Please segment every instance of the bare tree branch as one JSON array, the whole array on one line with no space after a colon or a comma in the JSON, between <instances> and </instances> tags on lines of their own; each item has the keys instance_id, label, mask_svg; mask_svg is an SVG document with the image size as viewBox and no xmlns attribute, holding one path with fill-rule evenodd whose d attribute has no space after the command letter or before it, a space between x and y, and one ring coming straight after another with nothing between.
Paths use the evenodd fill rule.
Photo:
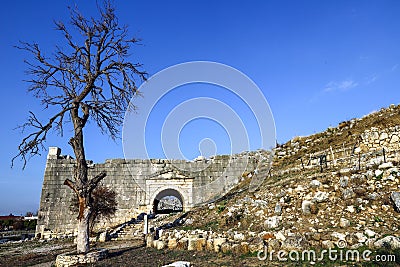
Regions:
<instances>
[{"instance_id":1,"label":"bare tree branch","mask_svg":"<svg viewBox=\"0 0 400 267\"><path fill-rule=\"evenodd\" d=\"M48 58L42 51L37 43L20 42L18 49L24 50L32 55L32 61L26 61L28 68L27 73L31 78L27 80L29 84L28 91L38 98L45 107L57 106L61 108L60 112L42 125L33 113L31 112L27 122L21 128L25 130L30 127L36 130L23 139L19 147L19 154L13 158L12 165L17 157L21 157L25 167L27 161L30 157L40 153L44 148L43 144L46 139L48 131L53 127L62 135L66 111L70 111L68 118L79 123L73 126L85 127L88 120L93 120L98 126L103 134L107 134L114 139L118 137L124 114L132 97L139 93L135 77L141 80L146 80L147 73L141 69L143 64L127 61L131 45L140 42L135 38L128 38L127 26L119 26L115 11L109 2L105 2L104 7L100 9L100 19L87 19L75 8L70 8L72 31L61 21L55 21L56 30L62 33L66 44L61 47L57 47L53 56ZM74 38L72 30L77 30L80 35Z\"/></svg>"},{"instance_id":2,"label":"bare tree branch","mask_svg":"<svg viewBox=\"0 0 400 267\"><path fill-rule=\"evenodd\" d=\"M28 127L36 129L36 131L34 131L29 134L23 139L18 147L19 152L12 160L12 166L14 163L15 159L21 157L23 161L23 168L25 168L27 161L30 157L41 153L39 152L44 149L43 142L46 140L48 131L55 126L59 128L61 132L65 113L72 109L67 107L48 120L47 124L43 125L33 112L29 112L30 114L28 121L24 124L18 127L24 131Z\"/></svg>"}]
</instances>

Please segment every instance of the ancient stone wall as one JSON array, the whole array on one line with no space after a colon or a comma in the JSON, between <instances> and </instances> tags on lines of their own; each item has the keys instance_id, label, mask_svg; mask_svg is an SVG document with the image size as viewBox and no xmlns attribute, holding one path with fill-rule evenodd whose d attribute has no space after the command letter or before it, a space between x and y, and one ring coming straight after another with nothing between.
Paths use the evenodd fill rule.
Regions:
<instances>
[{"instance_id":1,"label":"ancient stone wall","mask_svg":"<svg viewBox=\"0 0 400 267\"><path fill-rule=\"evenodd\" d=\"M276 158L284 160L294 155L300 154L301 151L306 151L302 155L296 159L296 163L290 167L283 169L279 169L272 170L271 175L281 175L285 173L300 171L304 169L316 168L317 169L329 167L341 167L350 170L364 169L369 166L374 165L378 165L387 161L400 161L400 125L392 127L382 128L371 127L360 134L358 140L345 143L312 153L308 153L308 148L313 146L321 140L305 139L306 147L301 147L298 136L290 141L287 146L277 148L275 152ZM325 156L324 160L321 162L320 156ZM330 134L328 128L326 135Z\"/></svg>"},{"instance_id":2,"label":"ancient stone wall","mask_svg":"<svg viewBox=\"0 0 400 267\"><path fill-rule=\"evenodd\" d=\"M153 159L149 160L134 160L112 159L100 164L89 163L89 177L93 177L101 171L106 171L107 175L101 183L117 192L118 208L116 214L111 219L102 221L96 224L95 229L111 227L121 224L132 219L142 212L149 212L152 208L154 199L163 190L176 190L182 197L184 210L189 210L194 204L210 198L218 197L231 188L240 180L243 172L256 170L257 161L252 157L245 154L232 157L226 156L216 156L210 160L202 160L194 161ZM38 224L36 233L45 238L52 236L73 236L76 228L76 216L70 208L74 195L71 189L63 184L66 178L73 179L74 161L70 156L62 156L59 148L50 148L45 170L43 185L40 204ZM204 190L194 190L200 188ZM215 191L220 193L215 195Z\"/></svg>"}]
</instances>

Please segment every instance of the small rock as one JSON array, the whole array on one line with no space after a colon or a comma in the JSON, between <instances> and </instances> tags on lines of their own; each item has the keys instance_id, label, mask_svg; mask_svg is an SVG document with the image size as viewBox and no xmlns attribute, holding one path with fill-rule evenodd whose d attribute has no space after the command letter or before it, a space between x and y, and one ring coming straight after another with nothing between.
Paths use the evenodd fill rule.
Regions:
<instances>
[{"instance_id":1,"label":"small rock","mask_svg":"<svg viewBox=\"0 0 400 267\"><path fill-rule=\"evenodd\" d=\"M342 191L342 195L343 199L350 199L354 197L355 195L354 191L350 188L346 188L348 189L343 189Z\"/></svg>"},{"instance_id":2,"label":"small rock","mask_svg":"<svg viewBox=\"0 0 400 267\"><path fill-rule=\"evenodd\" d=\"M357 185L361 185L365 184L366 180L366 176L361 174L354 174L352 175L351 176L351 184Z\"/></svg>"},{"instance_id":3,"label":"small rock","mask_svg":"<svg viewBox=\"0 0 400 267\"><path fill-rule=\"evenodd\" d=\"M396 179L393 175L390 175L386 177L382 180L385 180L386 182L386 180L394 182Z\"/></svg>"},{"instance_id":4,"label":"small rock","mask_svg":"<svg viewBox=\"0 0 400 267\"><path fill-rule=\"evenodd\" d=\"M276 213L274 214L281 215L282 211L282 207L278 202L275 206L274 212Z\"/></svg>"},{"instance_id":5,"label":"small rock","mask_svg":"<svg viewBox=\"0 0 400 267\"><path fill-rule=\"evenodd\" d=\"M191 265L191 263L190 262L182 261L176 261L178 262L174 262L170 264L162 266L163 267L190 267Z\"/></svg>"},{"instance_id":6,"label":"small rock","mask_svg":"<svg viewBox=\"0 0 400 267\"><path fill-rule=\"evenodd\" d=\"M238 233L234 235L234 240L237 241L243 241L245 238L244 234L240 233Z\"/></svg>"},{"instance_id":7,"label":"small rock","mask_svg":"<svg viewBox=\"0 0 400 267\"><path fill-rule=\"evenodd\" d=\"M386 169L391 168L393 167L393 163L391 162L385 162L387 163L383 163L378 166L378 169Z\"/></svg>"},{"instance_id":8,"label":"small rock","mask_svg":"<svg viewBox=\"0 0 400 267\"><path fill-rule=\"evenodd\" d=\"M294 190L294 191L299 192L304 191L305 190L303 186L301 185L297 185L297 186Z\"/></svg>"},{"instance_id":9,"label":"small rock","mask_svg":"<svg viewBox=\"0 0 400 267\"><path fill-rule=\"evenodd\" d=\"M346 206L348 207L344 210L351 212L349 213L354 213L355 211L355 210L354 206Z\"/></svg>"},{"instance_id":10,"label":"small rock","mask_svg":"<svg viewBox=\"0 0 400 267\"><path fill-rule=\"evenodd\" d=\"M399 138L397 135L393 135L391 138L390 142L391 144L399 142L400 139Z\"/></svg>"},{"instance_id":11,"label":"small rock","mask_svg":"<svg viewBox=\"0 0 400 267\"><path fill-rule=\"evenodd\" d=\"M375 232L369 229L366 229L364 232L366 235L367 236L371 238L375 236L377 234Z\"/></svg>"},{"instance_id":12,"label":"small rock","mask_svg":"<svg viewBox=\"0 0 400 267\"><path fill-rule=\"evenodd\" d=\"M342 168L344 169L340 169L339 173L342 174L346 174L351 172L353 170L350 168Z\"/></svg>"},{"instance_id":13,"label":"small rock","mask_svg":"<svg viewBox=\"0 0 400 267\"><path fill-rule=\"evenodd\" d=\"M283 190L281 191L280 192L276 194L276 198L281 198L285 196L286 195L286 191Z\"/></svg>"},{"instance_id":14,"label":"small rock","mask_svg":"<svg viewBox=\"0 0 400 267\"><path fill-rule=\"evenodd\" d=\"M367 237L362 233L355 233L354 235L358 240L359 243L363 243L367 241Z\"/></svg>"},{"instance_id":15,"label":"small rock","mask_svg":"<svg viewBox=\"0 0 400 267\"><path fill-rule=\"evenodd\" d=\"M375 170L375 177L378 177L382 175L383 173L383 171L379 169L377 170Z\"/></svg>"},{"instance_id":16,"label":"small rock","mask_svg":"<svg viewBox=\"0 0 400 267\"><path fill-rule=\"evenodd\" d=\"M382 132L379 138L380 140L384 140L388 138L389 137L387 133L386 132Z\"/></svg>"},{"instance_id":17,"label":"small rock","mask_svg":"<svg viewBox=\"0 0 400 267\"><path fill-rule=\"evenodd\" d=\"M349 177L348 176L344 176L340 178L339 182L340 186L344 188L347 187L349 181Z\"/></svg>"},{"instance_id":18,"label":"small rock","mask_svg":"<svg viewBox=\"0 0 400 267\"><path fill-rule=\"evenodd\" d=\"M353 190L356 195L359 196L364 196L366 194L367 190L363 187L355 187L357 188L353 188L355 189Z\"/></svg>"},{"instance_id":19,"label":"small rock","mask_svg":"<svg viewBox=\"0 0 400 267\"><path fill-rule=\"evenodd\" d=\"M312 238L316 241L320 241L321 239L321 234L317 232L312 234Z\"/></svg>"},{"instance_id":20,"label":"small rock","mask_svg":"<svg viewBox=\"0 0 400 267\"><path fill-rule=\"evenodd\" d=\"M165 248L165 244L164 241L158 240L156 242L156 248L159 250L161 250Z\"/></svg>"},{"instance_id":21,"label":"small rock","mask_svg":"<svg viewBox=\"0 0 400 267\"><path fill-rule=\"evenodd\" d=\"M329 198L329 193L320 191L319 191L314 195L313 202L315 202L319 203L327 201Z\"/></svg>"},{"instance_id":22,"label":"small rock","mask_svg":"<svg viewBox=\"0 0 400 267\"><path fill-rule=\"evenodd\" d=\"M173 249L177 248L177 240L174 238L172 238L168 240L167 246L169 249Z\"/></svg>"},{"instance_id":23,"label":"small rock","mask_svg":"<svg viewBox=\"0 0 400 267\"><path fill-rule=\"evenodd\" d=\"M268 218L267 218L264 223L264 226L269 229L278 227L280 222L280 220L279 216L273 216Z\"/></svg>"},{"instance_id":24,"label":"small rock","mask_svg":"<svg viewBox=\"0 0 400 267\"><path fill-rule=\"evenodd\" d=\"M338 233L339 232L334 232L330 235L336 240L345 240L346 238L346 234Z\"/></svg>"},{"instance_id":25,"label":"small rock","mask_svg":"<svg viewBox=\"0 0 400 267\"><path fill-rule=\"evenodd\" d=\"M321 182L320 182L317 180L312 180L310 183L310 187L313 188L317 188L321 186Z\"/></svg>"},{"instance_id":26,"label":"small rock","mask_svg":"<svg viewBox=\"0 0 400 267\"><path fill-rule=\"evenodd\" d=\"M391 198L394 203L395 207L395 208L399 213L400 211L400 192L392 192L391 194Z\"/></svg>"},{"instance_id":27,"label":"small rock","mask_svg":"<svg viewBox=\"0 0 400 267\"><path fill-rule=\"evenodd\" d=\"M350 226L350 221L344 218L341 218L339 224L340 227L345 228Z\"/></svg>"},{"instance_id":28,"label":"small rock","mask_svg":"<svg viewBox=\"0 0 400 267\"><path fill-rule=\"evenodd\" d=\"M367 197L368 199L369 200L376 200L378 198L378 194L374 192L370 194L369 193Z\"/></svg>"},{"instance_id":29,"label":"small rock","mask_svg":"<svg viewBox=\"0 0 400 267\"><path fill-rule=\"evenodd\" d=\"M226 242L222 244L221 247L221 252L223 253L227 253L231 251L232 249L232 245L228 242Z\"/></svg>"},{"instance_id":30,"label":"small rock","mask_svg":"<svg viewBox=\"0 0 400 267\"><path fill-rule=\"evenodd\" d=\"M303 214L307 215L310 214L311 214L311 208L312 202L308 200L304 200L302 203L302 210Z\"/></svg>"}]
</instances>

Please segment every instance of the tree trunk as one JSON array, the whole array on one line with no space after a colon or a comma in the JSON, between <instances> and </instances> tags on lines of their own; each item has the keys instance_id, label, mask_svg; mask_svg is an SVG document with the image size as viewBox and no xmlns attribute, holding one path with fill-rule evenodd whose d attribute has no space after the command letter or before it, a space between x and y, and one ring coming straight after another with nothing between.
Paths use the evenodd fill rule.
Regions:
<instances>
[{"instance_id":1,"label":"tree trunk","mask_svg":"<svg viewBox=\"0 0 400 267\"><path fill-rule=\"evenodd\" d=\"M91 206L92 208L91 197L92 191L102 179L106 176L106 172L102 172L89 181L88 176L88 168L85 155L83 133L83 129L89 116L89 110L84 106L82 107L83 117L79 117L79 101L74 102L74 107L70 112L71 117L74 127L74 137L71 138L69 142L73 149L76 157L76 163L74 173L74 177L75 181L73 182L67 179L64 183L74 190L78 198L79 204L78 223L77 228L77 253L86 253L90 250L89 237L90 233L89 228L92 213Z\"/></svg>"},{"instance_id":2,"label":"tree trunk","mask_svg":"<svg viewBox=\"0 0 400 267\"><path fill-rule=\"evenodd\" d=\"M83 215L82 217L78 219L78 224L77 231L78 229L77 238L77 252L80 253L86 253L88 252L90 248L89 239L89 223L91 212L91 208L86 206L83 211Z\"/></svg>"}]
</instances>

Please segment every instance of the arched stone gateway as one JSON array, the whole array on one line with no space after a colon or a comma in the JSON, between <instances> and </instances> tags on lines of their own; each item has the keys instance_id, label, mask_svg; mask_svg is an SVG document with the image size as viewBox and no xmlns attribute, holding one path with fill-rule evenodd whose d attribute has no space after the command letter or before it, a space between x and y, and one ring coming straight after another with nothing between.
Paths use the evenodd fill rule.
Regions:
<instances>
[{"instance_id":1,"label":"arched stone gateway","mask_svg":"<svg viewBox=\"0 0 400 267\"><path fill-rule=\"evenodd\" d=\"M181 205L183 211L189 211L193 206L192 192L193 188L193 183L194 179L177 173L170 170L152 176L147 178L145 183L146 185L146 198L147 210L156 213L169 213L168 211L160 212L158 206L162 198L170 196L178 199Z\"/></svg>"},{"instance_id":2,"label":"arched stone gateway","mask_svg":"<svg viewBox=\"0 0 400 267\"><path fill-rule=\"evenodd\" d=\"M164 214L174 212L178 212L184 210L184 203L183 196L175 189L168 188L163 190L158 193L154 199L153 204L153 213L158 214ZM160 207L162 203L164 207ZM180 203L176 203L177 200Z\"/></svg>"}]
</instances>

